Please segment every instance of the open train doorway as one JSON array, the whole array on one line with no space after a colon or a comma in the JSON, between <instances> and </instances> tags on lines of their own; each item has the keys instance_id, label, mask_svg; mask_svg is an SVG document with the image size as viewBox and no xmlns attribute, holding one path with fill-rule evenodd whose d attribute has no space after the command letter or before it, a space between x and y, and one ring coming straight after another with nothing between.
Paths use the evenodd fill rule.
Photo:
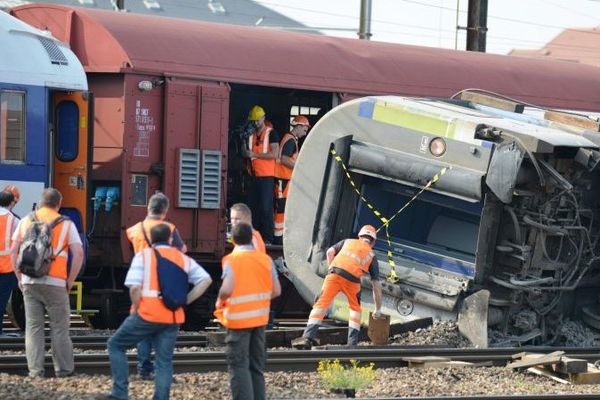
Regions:
<instances>
[{"instance_id":1,"label":"open train doorway","mask_svg":"<svg viewBox=\"0 0 600 400\"><path fill-rule=\"evenodd\" d=\"M245 160L241 155L241 149L247 139L248 133L245 129L250 109L255 105L259 105L265 110L267 122L271 124L281 140L284 133L289 132L291 119L296 115L305 115L309 120L312 126L337 103L338 98L336 93L283 88L266 87L253 85L231 84L229 126L228 173L227 208L238 202L246 202L249 179L249 169Z\"/></svg>"},{"instance_id":2,"label":"open train doorway","mask_svg":"<svg viewBox=\"0 0 600 400\"><path fill-rule=\"evenodd\" d=\"M227 199L227 210L232 204L240 202L248 203L248 194L250 182L250 170L246 159L242 157L241 152L242 146L246 145L249 134L247 126L249 110L257 104L264 109L266 114L265 120L272 125L280 140L283 135L291 130L290 123L295 115L304 115L309 119L310 125L314 126L317 121L337 103L338 96L334 93L282 88L232 84L230 96L228 166ZM310 306L302 298L288 279L280 274L280 279L282 286L282 295L274 301L272 307L276 318L292 318L296 317L305 318L310 310ZM275 259L280 258L283 254L281 246L268 246L266 251ZM299 142L301 152L303 139Z\"/></svg>"}]
</instances>

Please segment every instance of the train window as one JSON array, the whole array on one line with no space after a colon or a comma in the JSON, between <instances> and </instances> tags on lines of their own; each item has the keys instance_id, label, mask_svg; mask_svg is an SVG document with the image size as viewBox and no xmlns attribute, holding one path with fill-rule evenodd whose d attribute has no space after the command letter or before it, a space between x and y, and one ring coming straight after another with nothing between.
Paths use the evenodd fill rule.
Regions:
<instances>
[{"instance_id":1,"label":"train window","mask_svg":"<svg viewBox=\"0 0 600 400\"><path fill-rule=\"evenodd\" d=\"M0 162L25 162L25 93L21 92L8 91L0 92Z\"/></svg>"},{"instance_id":2,"label":"train window","mask_svg":"<svg viewBox=\"0 0 600 400\"><path fill-rule=\"evenodd\" d=\"M294 117L298 115L311 116L315 116L319 115L321 109L320 107L316 107L296 105L290 108L290 118L289 116L290 124L290 129L292 128L291 124ZM313 118L309 118L311 122L311 125L317 121Z\"/></svg>"},{"instance_id":3,"label":"train window","mask_svg":"<svg viewBox=\"0 0 600 400\"><path fill-rule=\"evenodd\" d=\"M75 160L78 156L79 138L79 131L78 127L79 117L79 109L77 104L72 101L62 101L57 105L56 114L56 130L55 153L56 157L61 161L68 162Z\"/></svg>"},{"instance_id":4,"label":"train window","mask_svg":"<svg viewBox=\"0 0 600 400\"><path fill-rule=\"evenodd\" d=\"M418 260L425 259L430 263L434 254L441 256L443 260L453 259L469 263L474 262L482 205L478 203L472 203L431 192L423 192L412 204L396 217L388 228L396 255L402 257L409 254L412 259ZM362 192L382 214L389 217L410 200L418 189L366 176L362 186ZM359 203L357 212L356 227L367 222L379 227L382 223L375 218L372 211L363 203ZM383 246L387 250L386 240L379 240L376 245ZM379 233L385 235L385 231Z\"/></svg>"}]
</instances>

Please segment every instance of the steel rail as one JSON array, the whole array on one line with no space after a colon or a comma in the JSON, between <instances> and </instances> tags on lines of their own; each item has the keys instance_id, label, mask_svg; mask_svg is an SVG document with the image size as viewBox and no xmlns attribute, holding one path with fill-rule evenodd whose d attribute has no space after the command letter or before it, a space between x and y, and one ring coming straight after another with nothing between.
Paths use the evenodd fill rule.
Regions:
<instances>
[{"instance_id":1,"label":"steel rail","mask_svg":"<svg viewBox=\"0 0 600 400\"><path fill-rule=\"evenodd\" d=\"M362 346L349 348L308 350L269 350L266 368L269 371L315 371L320 360L327 359L339 359L343 361L354 359L364 363L373 362L379 368L388 368L406 366L405 358L432 356L444 357L454 361L465 361L477 363L492 363L496 365L503 365L512 360L512 355L524 351L534 351L540 353L561 350L565 352L565 356L593 361L600 359L600 353L597 348L548 348L543 351L538 348L467 349L419 348L408 346L389 346L385 348L371 348ZM173 359L174 370L179 373L186 372L200 372L223 371L227 369L225 352L221 351L202 351L200 352L175 352ZM75 354L76 372L81 373L109 374L110 367L107 353L94 353L92 354ZM27 369L25 355L1 355L0 360L0 372L17 374L26 373ZM135 369L136 359L135 354L128 354L128 360L131 372ZM52 363L51 356L46 356L46 371L52 371Z\"/></svg>"},{"instance_id":2,"label":"steel rail","mask_svg":"<svg viewBox=\"0 0 600 400\"><path fill-rule=\"evenodd\" d=\"M91 335L89 336L72 336L71 338L74 348L85 350L106 350L107 341L110 336L106 335ZM186 335L184 334L177 336L176 347L191 347L195 346L202 347L207 347L207 340L206 335ZM24 351L25 346L24 337L2 337L0 340L0 351ZM45 346L50 347L50 337L45 336Z\"/></svg>"},{"instance_id":3,"label":"steel rail","mask_svg":"<svg viewBox=\"0 0 600 400\"><path fill-rule=\"evenodd\" d=\"M429 400L433 399L438 400L513 400L517 399L522 400L583 400L592 399L597 400L600 396L597 394L509 394L505 395L476 395L454 396L438 396L434 397L430 396L426 397L396 397L392 398L386 397L379 397L373 398L379 400L396 400L400 399L407 400Z\"/></svg>"}]
</instances>

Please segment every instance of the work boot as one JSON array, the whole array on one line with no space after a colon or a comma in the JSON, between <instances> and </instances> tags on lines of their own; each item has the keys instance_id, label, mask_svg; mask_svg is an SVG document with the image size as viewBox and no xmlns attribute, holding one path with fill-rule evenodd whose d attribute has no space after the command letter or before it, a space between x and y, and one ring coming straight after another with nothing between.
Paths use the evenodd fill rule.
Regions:
<instances>
[{"instance_id":1,"label":"work boot","mask_svg":"<svg viewBox=\"0 0 600 400\"><path fill-rule=\"evenodd\" d=\"M301 350L309 350L314 346L320 345L318 341L314 339L304 337L300 337L293 340L292 340L291 344L293 348Z\"/></svg>"}]
</instances>

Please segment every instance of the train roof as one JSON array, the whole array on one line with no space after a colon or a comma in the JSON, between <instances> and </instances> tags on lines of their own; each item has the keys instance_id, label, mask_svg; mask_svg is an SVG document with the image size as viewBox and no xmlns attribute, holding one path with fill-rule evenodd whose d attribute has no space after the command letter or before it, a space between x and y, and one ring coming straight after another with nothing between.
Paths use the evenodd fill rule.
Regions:
<instances>
[{"instance_id":1,"label":"train roof","mask_svg":"<svg viewBox=\"0 0 600 400\"><path fill-rule=\"evenodd\" d=\"M485 89L547 107L595 111L600 111L600 68L565 62L533 59L330 37L251 27L237 26L46 4L19 6L10 12L35 26L49 30L59 39L69 42L88 72L118 72L130 70L152 73L198 77L218 81L358 94L392 94L410 96L449 96L460 90L473 87Z\"/></svg>"},{"instance_id":2,"label":"train roof","mask_svg":"<svg viewBox=\"0 0 600 400\"><path fill-rule=\"evenodd\" d=\"M31 85L70 89L87 90L87 82L84 70L78 59L68 46L54 39L50 33L43 32L4 12L0 12L0 82L18 85Z\"/></svg>"}]
</instances>

